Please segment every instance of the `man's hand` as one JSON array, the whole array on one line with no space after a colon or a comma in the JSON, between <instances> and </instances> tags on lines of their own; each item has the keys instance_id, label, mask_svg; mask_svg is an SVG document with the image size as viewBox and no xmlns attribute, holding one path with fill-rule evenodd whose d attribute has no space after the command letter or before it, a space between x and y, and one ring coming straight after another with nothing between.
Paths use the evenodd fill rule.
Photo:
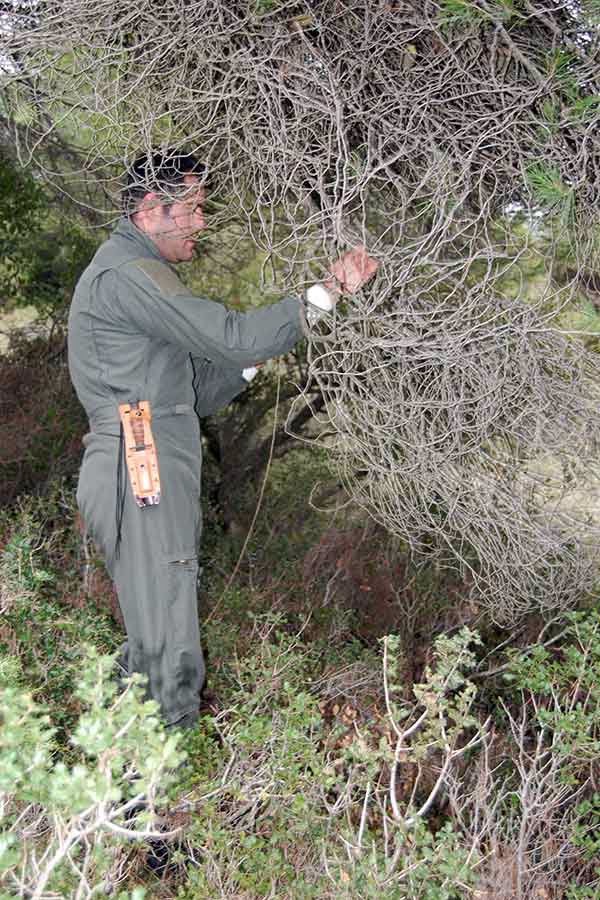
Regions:
<instances>
[{"instance_id":1,"label":"man's hand","mask_svg":"<svg viewBox=\"0 0 600 900\"><path fill-rule=\"evenodd\" d=\"M308 324L312 325L333 309L338 301L341 293L353 294L374 275L378 267L378 262L367 254L366 248L362 244L345 254L332 265L330 271L331 277L320 284L313 285L306 290Z\"/></svg>"},{"instance_id":2,"label":"man's hand","mask_svg":"<svg viewBox=\"0 0 600 900\"><path fill-rule=\"evenodd\" d=\"M345 254L332 265L330 271L332 277L324 282L324 287L334 295L341 291L345 293L352 294L361 288L375 273L378 267L378 262L368 255L365 247L361 244Z\"/></svg>"}]
</instances>

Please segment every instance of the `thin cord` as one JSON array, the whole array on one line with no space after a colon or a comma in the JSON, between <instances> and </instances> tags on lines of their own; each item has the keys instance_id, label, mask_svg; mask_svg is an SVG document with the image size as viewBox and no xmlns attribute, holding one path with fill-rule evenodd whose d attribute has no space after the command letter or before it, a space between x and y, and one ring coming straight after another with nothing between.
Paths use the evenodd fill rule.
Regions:
<instances>
[{"instance_id":1,"label":"thin cord","mask_svg":"<svg viewBox=\"0 0 600 900\"><path fill-rule=\"evenodd\" d=\"M281 378L281 374L278 372L277 386L273 426L268 460L261 488L252 520L242 548L233 571L220 597L211 612L204 621L207 622L211 621L220 607L225 596L232 584L238 572L253 532L260 511L273 458L279 411Z\"/></svg>"},{"instance_id":2,"label":"thin cord","mask_svg":"<svg viewBox=\"0 0 600 900\"><path fill-rule=\"evenodd\" d=\"M124 483L124 429L121 421L120 428L118 449L117 470L116 501L116 526L115 553L115 559L120 559L120 549L122 537L122 526L126 494L126 486Z\"/></svg>"},{"instance_id":3,"label":"thin cord","mask_svg":"<svg viewBox=\"0 0 600 900\"><path fill-rule=\"evenodd\" d=\"M197 375L196 368L193 357L191 353L189 353L189 359L191 364L192 372L192 385L194 396L194 410L198 416L198 402L197 379Z\"/></svg>"}]
</instances>

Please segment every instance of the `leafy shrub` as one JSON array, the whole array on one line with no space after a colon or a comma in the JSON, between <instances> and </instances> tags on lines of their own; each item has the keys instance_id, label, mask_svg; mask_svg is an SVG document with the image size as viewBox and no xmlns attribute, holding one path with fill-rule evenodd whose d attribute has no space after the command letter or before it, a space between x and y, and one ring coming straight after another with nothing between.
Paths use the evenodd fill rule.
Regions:
<instances>
[{"instance_id":1,"label":"leafy shrub","mask_svg":"<svg viewBox=\"0 0 600 900\"><path fill-rule=\"evenodd\" d=\"M596 790L600 716L600 614L591 610L570 616L551 642L510 653L501 679L475 692L480 636L467 628L431 639L420 618L412 638L422 641L420 665L407 666L414 647L400 633L387 636L382 651L371 641L350 640L333 609L320 640L313 627L319 611L308 609L306 622L273 590L273 552L278 562L296 546L306 561L305 541L319 523L316 515L286 549L269 534L298 462L289 455L276 480L251 552L264 539L263 557L254 555L255 569L224 593L214 571L208 588L221 595L218 613L204 627L223 710L171 746L152 704L145 704L135 683L121 696L110 679L111 660L103 651L119 640L113 623L91 608L72 609L61 594L79 579L72 493L61 483L45 497L29 498L0 516L0 601L3 617L0 633L0 766L2 879L11 895L45 889L61 896L87 896L90 890L125 897L143 877L131 848L153 827L155 810L182 827L179 838L189 862L163 889L182 900L293 898L316 900L392 897L402 900L456 900L479 895L494 900L537 900L544 896L575 900L597 896L600 806ZM373 565L352 553L346 533L330 533L319 545L319 564L336 563L341 548L348 555L343 573L350 585L406 582L382 565L386 554L376 546ZM127 817L142 792L150 797L150 811L134 820ZM170 772L184 749L190 763L174 777ZM300 571L290 569L285 586L300 580ZM82 658L81 640L97 645ZM153 753L156 768L142 769Z\"/></svg>"},{"instance_id":2,"label":"leafy shrub","mask_svg":"<svg viewBox=\"0 0 600 900\"><path fill-rule=\"evenodd\" d=\"M385 658L389 711L370 722L354 718L327 720L311 678L316 664L315 650L303 642L302 633L288 634L282 615L256 617L249 652L237 662L227 711L216 724L222 744L211 772L203 768L201 780L187 797L199 813L188 831L190 855L198 864L189 868L187 887L179 889L182 900L215 897L283 897L314 898L391 896L405 899L458 900L476 879L474 862L449 822L431 830L427 818L441 787L430 781L423 799L418 778L413 796L399 804L401 772L420 770L426 782L430 762L450 757L452 763L477 742L481 729L470 711L475 691L460 672L474 663L468 646L475 636L468 632L439 642L434 663L410 703L400 701L404 688L393 680L399 663L397 640L387 639ZM388 715L399 729L399 746Z\"/></svg>"},{"instance_id":3,"label":"leafy shrub","mask_svg":"<svg viewBox=\"0 0 600 900\"><path fill-rule=\"evenodd\" d=\"M513 651L504 678L510 693L496 706L497 727L491 731L483 751L466 772L454 773L448 784L451 817L462 825L463 838L475 852L488 855L480 870L480 884L498 900L544 896L573 898L598 896L600 881L598 829L600 810L597 789L597 764L600 741L600 612L594 610L567 615L565 628L551 646L535 645L527 651Z\"/></svg>"},{"instance_id":4,"label":"leafy shrub","mask_svg":"<svg viewBox=\"0 0 600 900\"><path fill-rule=\"evenodd\" d=\"M47 715L20 683L20 674L13 661L0 661L0 870L4 884L19 896L42 898L52 891L64 896L90 897L101 892L110 894L121 879L123 856L130 841L154 835L157 811L165 801L165 791L173 777L172 771L182 760L177 733L166 734L159 720L157 703L144 701L141 679L134 675L121 695L112 676L114 657L101 655L89 647L75 692L84 709L71 737L76 760L69 767L55 755L54 730ZM143 803L146 811L136 817L132 815Z\"/></svg>"},{"instance_id":5,"label":"leafy shrub","mask_svg":"<svg viewBox=\"0 0 600 900\"><path fill-rule=\"evenodd\" d=\"M62 316L78 276L91 257L97 242L58 207L37 178L28 171L19 167L0 149L0 244L4 248L0 265L0 294L3 304L34 306L42 316Z\"/></svg>"},{"instance_id":6,"label":"leafy shrub","mask_svg":"<svg viewBox=\"0 0 600 900\"><path fill-rule=\"evenodd\" d=\"M96 603L81 596L76 604L73 595L74 586L80 591L80 572L77 554L81 541L74 525L74 502L72 491L59 481L45 497L24 499L13 509L5 510L0 517L0 654L18 659L25 679L36 701L51 708L58 739L65 740L80 712L80 704L72 690L81 660L82 643L91 643L102 653L116 651L120 636L113 619Z\"/></svg>"}]
</instances>

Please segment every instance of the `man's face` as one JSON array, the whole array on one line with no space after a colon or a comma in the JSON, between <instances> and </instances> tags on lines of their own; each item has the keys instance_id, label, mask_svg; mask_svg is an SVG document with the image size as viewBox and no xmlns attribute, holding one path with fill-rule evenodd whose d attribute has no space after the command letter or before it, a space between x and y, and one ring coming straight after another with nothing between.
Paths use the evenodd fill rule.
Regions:
<instances>
[{"instance_id":1,"label":"man's face","mask_svg":"<svg viewBox=\"0 0 600 900\"><path fill-rule=\"evenodd\" d=\"M203 209L205 193L199 182L199 177L187 174L184 178L184 188L177 200L169 203L161 202L159 195L148 195L148 198L155 201L147 211L140 223L141 227L153 240L164 258L171 263L190 261L194 257L198 233L206 227Z\"/></svg>"}]
</instances>

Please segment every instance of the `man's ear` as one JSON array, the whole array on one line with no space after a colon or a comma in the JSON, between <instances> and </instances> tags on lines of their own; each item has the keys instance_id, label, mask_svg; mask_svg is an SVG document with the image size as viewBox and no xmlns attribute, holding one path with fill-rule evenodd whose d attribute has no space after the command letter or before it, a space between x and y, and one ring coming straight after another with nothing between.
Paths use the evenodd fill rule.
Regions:
<instances>
[{"instance_id":1,"label":"man's ear","mask_svg":"<svg viewBox=\"0 0 600 900\"><path fill-rule=\"evenodd\" d=\"M160 204L160 200L159 195L155 192L149 192L144 195L138 206L138 211L142 212L146 212L150 211L154 209Z\"/></svg>"},{"instance_id":2,"label":"man's ear","mask_svg":"<svg viewBox=\"0 0 600 900\"><path fill-rule=\"evenodd\" d=\"M133 218L134 223L143 229L146 224L151 224L156 217L158 211L160 211L161 203L158 193L154 192L148 192L138 203Z\"/></svg>"}]
</instances>

